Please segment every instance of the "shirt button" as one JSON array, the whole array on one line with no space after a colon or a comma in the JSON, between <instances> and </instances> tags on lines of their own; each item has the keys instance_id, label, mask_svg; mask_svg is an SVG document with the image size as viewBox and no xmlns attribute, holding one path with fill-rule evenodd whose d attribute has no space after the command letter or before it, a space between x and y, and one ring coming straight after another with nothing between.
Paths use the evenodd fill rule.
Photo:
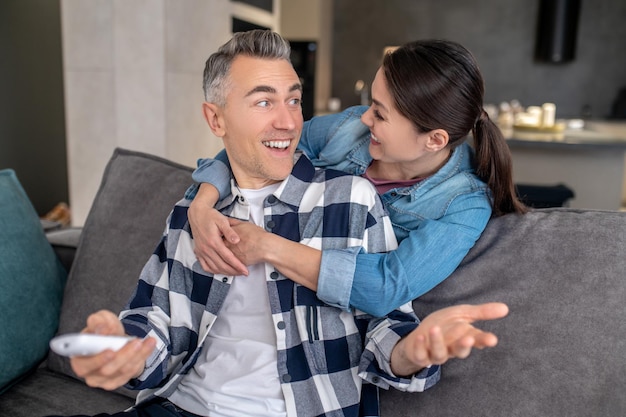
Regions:
<instances>
[{"instance_id":1,"label":"shirt button","mask_svg":"<svg viewBox=\"0 0 626 417\"><path fill-rule=\"evenodd\" d=\"M245 198L242 196L238 196L238 200L240 203L244 203L245 202Z\"/></svg>"},{"instance_id":2,"label":"shirt button","mask_svg":"<svg viewBox=\"0 0 626 417\"><path fill-rule=\"evenodd\" d=\"M286 374L282 376L282 380L284 383L288 383L291 382L292 378L289 374Z\"/></svg>"},{"instance_id":3,"label":"shirt button","mask_svg":"<svg viewBox=\"0 0 626 417\"><path fill-rule=\"evenodd\" d=\"M270 195L267 200L268 202L268 203L272 204L276 203L277 199L274 195Z\"/></svg>"},{"instance_id":4,"label":"shirt button","mask_svg":"<svg viewBox=\"0 0 626 417\"><path fill-rule=\"evenodd\" d=\"M274 280L278 279L279 276L278 272L274 271L270 273L270 278Z\"/></svg>"},{"instance_id":5,"label":"shirt button","mask_svg":"<svg viewBox=\"0 0 626 417\"><path fill-rule=\"evenodd\" d=\"M270 230L271 229L275 227L275 222L272 220L271 220L267 222L267 226Z\"/></svg>"},{"instance_id":6,"label":"shirt button","mask_svg":"<svg viewBox=\"0 0 626 417\"><path fill-rule=\"evenodd\" d=\"M277 328L281 330L285 329L286 327L286 325L284 321L279 321L277 324Z\"/></svg>"},{"instance_id":7,"label":"shirt button","mask_svg":"<svg viewBox=\"0 0 626 417\"><path fill-rule=\"evenodd\" d=\"M372 382L375 383L379 383L380 379L378 376L374 376L372 379Z\"/></svg>"},{"instance_id":8,"label":"shirt button","mask_svg":"<svg viewBox=\"0 0 626 417\"><path fill-rule=\"evenodd\" d=\"M391 196L394 197L396 197L398 195L397 192L391 192Z\"/></svg>"},{"instance_id":9,"label":"shirt button","mask_svg":"<svg viewBox=\"0 0 626 417\"><path fill-rule=\"evenodd\" d=\"M227 277L223 277L222 280L223 283L227 283L228 282L228 278Z\"/></svg>"}]
</instances>

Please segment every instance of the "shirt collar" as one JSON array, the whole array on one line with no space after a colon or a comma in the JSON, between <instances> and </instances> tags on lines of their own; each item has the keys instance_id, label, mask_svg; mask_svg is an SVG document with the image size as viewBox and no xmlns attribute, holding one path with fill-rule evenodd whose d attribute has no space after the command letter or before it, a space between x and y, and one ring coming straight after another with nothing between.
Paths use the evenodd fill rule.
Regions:
<instances>
[{"instance_id":1,"label":"shirt collar","mask_svg":"<svg viewBox=\"0 0 626 417\"><path fill-rule=\"evenodd\" d=\"M294 166L291 173L286 179L281 182L279 187L273 194L276 198L286 204L295 208L299 207L305 192L312 180L315 174L315 168L312 163L302 151L297 150L294 155ZM241 197L241 193L233 177L231 180L231 192L230 196L224 199L220 205L220 209L231 205Z\"/></svg>"}]
</instances>

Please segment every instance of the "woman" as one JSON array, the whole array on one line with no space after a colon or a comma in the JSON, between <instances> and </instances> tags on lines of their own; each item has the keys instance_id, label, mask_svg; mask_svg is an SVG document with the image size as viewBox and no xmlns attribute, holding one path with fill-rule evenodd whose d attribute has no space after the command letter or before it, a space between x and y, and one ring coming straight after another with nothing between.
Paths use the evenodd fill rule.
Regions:
<instances>
[{"instance_id":1,"label":"woman","mask_svg":"<svg viewBox=\"0 0 626 417\"><path fill-rule=\"evenodd\" d=\"M228 274L246 274L244 263L269 262L295 281L318 292L319 298L332 305L342 308L354 307L379 317L430 290L453 272L480 236L491 216L527 212L526 207L517 199L512 178L511 156L502 134L483 109L483 80L475 60L469 51L457 43L439 40L423 40L407 44L386 55L372 85L372 107L354 107L335 115L314 118L305 124L299 147L319 167L339 169L368 178L376 187L389 212L399 244L398 250L385 254L366 254L355 249L320 251L281 239L253 226L224 218L215 210L206 210L217 202L217 189L203 185L190 210L197 255L205 269ZM216 161L204 160L194 174L195 181L209 182L212 178L222 197L229 192L229 184L224 178L226 165ZM474 149L464 142L469 133L473 135Z\"/></svg>"}]
</instances>

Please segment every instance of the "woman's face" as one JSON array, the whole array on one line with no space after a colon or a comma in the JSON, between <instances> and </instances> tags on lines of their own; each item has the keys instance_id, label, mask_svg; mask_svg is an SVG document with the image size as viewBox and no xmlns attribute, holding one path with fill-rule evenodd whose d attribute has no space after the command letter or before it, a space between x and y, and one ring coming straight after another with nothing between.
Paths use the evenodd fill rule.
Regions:
<instances>
[{"instance_id":1,"label":"woman's face","mask_svg":"<svg viewBox=\"0 0 626 417\"><path fill-rule=\"evenodd\" d=\"M428 140L428 133L418 133L413 124L396 109L391 95L388 89L383 71L379 69L372 84L372 105L361 117L361 121L370 128L371 135L369 147L369 152L374 160L391 163L404 163L415 164L426 154L425 147Z\"/></svg>"}]
</instances>

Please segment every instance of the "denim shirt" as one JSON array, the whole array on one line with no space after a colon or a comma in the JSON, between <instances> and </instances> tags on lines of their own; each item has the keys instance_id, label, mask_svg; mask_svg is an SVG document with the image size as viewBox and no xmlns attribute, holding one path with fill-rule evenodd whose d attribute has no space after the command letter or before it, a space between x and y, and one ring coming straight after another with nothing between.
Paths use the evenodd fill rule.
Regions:
<instances>
[{"instance_id":1,"label":"denim shirt","mask_svg":"<svg viewBox=\"0 0 626 417\"><path fill-rule=\"evenodd\" d=\"M357 247L345 249L323 250L318 283L318 297L329 304L343 309L356 308L376 316L385 315L395 308L424 294L448 277L457 267L481 235L492 213L490 192L486 184L477 177L472 166L473 149L465 143L454 149L448 161L437 173L410 187L394 188L381 195L400 245L395 251L382 254L366 253ZM361 123L360 117L368 108L364 106L355 106L337 114L315 117L305 123L299 146L317 167L337 169L361 176L372 161L369 151L370 133L368 127ZM209 182L217 187L222 198L229 194L230 174L224 155L218 155L217 160L200 160L192 178L198 182Z\"/></svg>"}]
</instances>

